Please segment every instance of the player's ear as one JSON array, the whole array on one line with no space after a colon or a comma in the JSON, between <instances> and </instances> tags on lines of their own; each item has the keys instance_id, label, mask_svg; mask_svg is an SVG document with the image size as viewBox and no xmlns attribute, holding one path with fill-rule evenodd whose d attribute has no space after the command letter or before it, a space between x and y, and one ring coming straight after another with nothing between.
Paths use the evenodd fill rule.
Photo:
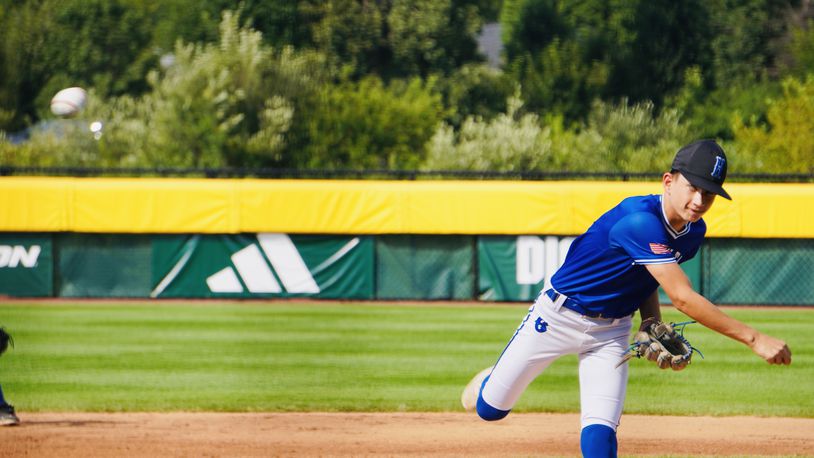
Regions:
<instances>
[{"instance_id":1,"label":"player's ear","mask_svg":"<svg viewBox=\"0 0 814 458\"><path fill-rule=\"evenodd\" d=\"M675 175L671 172L666 172L663 174L662 181L665 193L667 193L669 190L672 184L675 180Z\"/></svg>"}]
</instances>

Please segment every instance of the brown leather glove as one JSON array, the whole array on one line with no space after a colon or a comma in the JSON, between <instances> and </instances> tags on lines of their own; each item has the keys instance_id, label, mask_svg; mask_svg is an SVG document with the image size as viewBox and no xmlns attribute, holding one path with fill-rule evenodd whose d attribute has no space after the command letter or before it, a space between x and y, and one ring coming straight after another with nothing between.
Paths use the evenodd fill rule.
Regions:
<instances>
[{"instance_id":1,"label":"brown leather glove","mask_svg":"<svg viewBox=\"0 0 814 458\"><path fill-rule=\"evenodd\" d=\"M684 369L691 361L693 352L697 350L683 337L683 333L676 332L674 323L664 323L652 317L644 320L635 336L627 354L622 359L617 367L622 365L633 357L644 358L655 363L661 369L671 368L676 371ZM682 327L689 323L683 323L678 326Z\"/></svg>"}]
</instances>

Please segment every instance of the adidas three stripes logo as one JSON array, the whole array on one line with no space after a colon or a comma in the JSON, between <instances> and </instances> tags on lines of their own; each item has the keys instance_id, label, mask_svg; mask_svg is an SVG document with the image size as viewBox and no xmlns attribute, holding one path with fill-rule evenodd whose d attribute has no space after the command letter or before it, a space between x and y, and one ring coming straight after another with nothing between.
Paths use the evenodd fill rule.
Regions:
<instances>
[{"instance_id":1,"label":"adidas three stripes logo","mask_svg":"<svg viewBox=\"0 0 814 458\"><path fill-rule=\"evenodd\" d=\"M284 287L287 293L319 293L320 289L292 241L286 234L274 233L260 233L257 237L260 248L253 243L233 254L230 258L234 267L225 267L207 278L206 283L212 293L240 293L244 291L243 283L250 293L281 293ZM242 285L238 276L243 280Z\"/></svg>"}]
</instances>

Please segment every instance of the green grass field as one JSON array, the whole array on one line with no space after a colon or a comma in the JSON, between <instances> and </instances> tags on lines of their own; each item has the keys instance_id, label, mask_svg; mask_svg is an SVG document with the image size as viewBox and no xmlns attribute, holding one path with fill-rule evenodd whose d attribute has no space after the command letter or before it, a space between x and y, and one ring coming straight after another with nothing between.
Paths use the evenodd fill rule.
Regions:
<instances>
[{"instance_id":1,"label":"green grass field","mask_svg":"<svg viewBox=\"0 0 814 458\"><path fill-rule=\"evenodd\" d=\"M203 303L199 302L91 303L12 303L0 304L0 324L14 335L16 347L0 359L0 382L8 400L24 411L460 411L459 392L473 374L494 362L527 310L525 305L397 305L373 303ZM684 372L660 371L647 362L633 360L625 412L662 415L665 408L678 415L745 415L814 417L814 309L743 309L730 309L726 312L764 331L787 340L793 352L793 364L788 367L769 366L743 346L694 324L685 333L704 353L705 359L697 358ZM569 412L579 410L576 357L564 357L533 383L515 408L516 412ZM666 307L665 318L676 322L686 319L676 311ZM665 399L676 400L665 407Z\"/></svg>"}]
</instances>

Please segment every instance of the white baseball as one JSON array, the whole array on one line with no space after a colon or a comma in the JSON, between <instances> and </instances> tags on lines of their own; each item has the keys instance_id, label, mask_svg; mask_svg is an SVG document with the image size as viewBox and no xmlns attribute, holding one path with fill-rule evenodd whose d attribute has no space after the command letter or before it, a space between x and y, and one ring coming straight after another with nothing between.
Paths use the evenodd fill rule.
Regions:
<instances>
[{"instance_id":1,"label":"white baseball","mask_svg":"<svg viewBox=\"0 0 814 458\"><path fill-rule=\"evenodd\" d=\"M50 103L50 109L55 115L65 117L72 116L81 111L85 105L87 98L87 93L82 87L70 87L61 90L55 94Z\"/></svg>"}]
</instances>

